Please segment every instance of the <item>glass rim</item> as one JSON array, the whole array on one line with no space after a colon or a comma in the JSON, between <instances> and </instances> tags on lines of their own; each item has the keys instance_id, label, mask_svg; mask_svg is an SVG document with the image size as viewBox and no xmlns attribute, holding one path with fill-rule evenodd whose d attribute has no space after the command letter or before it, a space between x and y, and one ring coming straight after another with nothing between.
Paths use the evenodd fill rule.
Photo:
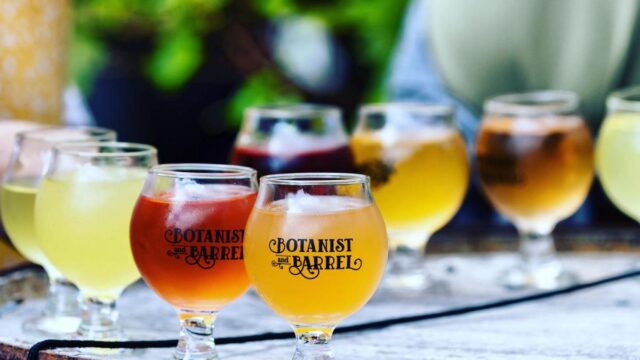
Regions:
<instances>
[{"instance_id":1,"label":"glass rim","mask_svg":"<svg viewBox=\"0 0 640 360\"><path fill-rule=\"evenodd\" d=\"M341 111L337 106L320 104L306 103L301 103L297 104L279 104L255 106L247 108L244 113L245 117L253 118L260 117L269 117L294 120L302 118L315 116L328 117L341 117Z\"/></svg>"},{"instance_id":2,"label":"glass rim","mask_svg":"<svg viewBox=\"0 0 640 360\"><path fill-rule=\"evenodd\" d=\"M635 86L631 87L613 91L607 98L606 103L608 110L618 110L633 112L640 112L640 86ZM639 98L636 100L632 100L628 98L634 97L636 96Z\"/></svg>"},{"instance_id":3,"label":"glass rim","mask_svg":"<svg viewBox=\"0 0 640 360\"><path fill-rule=\"evenodd\" d=\"M53 145L67 142L72 143L76 143L100 141L100 138L95 138L84 140L65 140L53 141L43 137L44 138L31 137L32 134L46 133L53 130L61 130L65 129L78 130L94 130L102 132L105 140L112 140L107 135L114 134L114 139L118 137L116 131L108 128L91 126L79 125L81 126L49 126L22 131L16 134L16 141L20 142L25 141Z\"/></svg>"},{"instance_id":4,"label":"glass rim","mask_svg":"<svg viewBox=\"0 0 640 360\"><path fill-rule=\"evenodd\" d=\"M59 144L53 146L53 153L60 154L91 158L105 158L126 157L157 155L157 149L151 145L138 143L113 141L105 142L94 141L90 142L71 142ZM109 147L119 149L138 149L137 151L125 152L101 153L97 152L82 151L83 148L94 148L97 147Z\"/></svg>"},{"instance_id":5,"label":"glass rim","mask_svg":"<svg viewBox=\"0 0 640 360\"><path fill-rule=\"evenodd\" d=\"M518 93L512 93L495 96L488 99L484 104L484 109L485 113L493 113L520 116L537 116L551 114L565 114L577 111L579 104L579 97L575 92L564 90L540 90Z\"/></svg>"},{"instance_id":6,"label":"glass rim","mask_svg":"<svg viewBox=\"0 0 640 360\"><path fill-rule=\"evenodd\" d=\"M344 185L365 184L369 184L369 176L355 173L344 173L310 172L298 173L274 174L260 177L260 184L283 185L313 186L314 185Z\"/></svg>"},{"instance_id":7,"label":"glass rim","mask_svg":"<svg viewBox=\"0 0 640 360\"><path fill-rule=\"evenodd\" d=\"M195 163L174 163L170 164L154 165L149 171L149 175L155 175L176 178L205 179L237 179L254 178L258 172L255 169L245 166L221 164ZM210 172L193 172L195 170L212 171Z\"/></svg>"},{"instance_id":8,"label":"glass rim","mask_svg":"<svg viewBox=\"0 0 640 360\"><path fill-rule=\"evenodd\" d=\"M358 109L359 116L366 116L375 113L380 113L395 109L407 111L415 111L424 115L437 116L453 116L455 113L455 108L452 104L440 103L404 102L382 102L380 103L372 103L363 105Z\"/></svg>"}]
</instances>

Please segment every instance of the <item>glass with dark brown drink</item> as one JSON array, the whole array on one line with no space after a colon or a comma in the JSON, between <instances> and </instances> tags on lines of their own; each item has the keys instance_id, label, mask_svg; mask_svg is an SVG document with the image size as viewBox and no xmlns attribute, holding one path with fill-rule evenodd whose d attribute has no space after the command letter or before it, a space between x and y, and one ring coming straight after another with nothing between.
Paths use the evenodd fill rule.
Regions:
<instances>
[{"instance_id":1,"label":"glass with dark brown drink","mask_svg":"<svg viewBox=\"0 0 640 360\"><path fill-rule=\"evenodd\" d=\"M340 112L336 107L304 104L275 106L253 107L246 110L242 127L236 141L231 158L231 164L248 166L256 169L261 176L270 174L300 172L348 172L353 170L353 161L347 135L343 126Z\"/></svg>"}]
</instances>

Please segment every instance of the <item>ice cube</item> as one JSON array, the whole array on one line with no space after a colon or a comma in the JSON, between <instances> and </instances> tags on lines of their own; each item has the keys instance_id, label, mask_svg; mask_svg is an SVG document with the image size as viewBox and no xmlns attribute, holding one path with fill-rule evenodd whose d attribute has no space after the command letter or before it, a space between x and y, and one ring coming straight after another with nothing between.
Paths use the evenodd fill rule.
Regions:
<instances>
[{"instance_id":1,"label":"ice cube","mask_svg":"<svg viewBox=\"0 0 640 360\"><path fill-rule=\"evenodd\" d=\"M342 211L362 207L368 205L365 201L360 199L343 196L327 195L311 195L299 189L296 193L287 194L286 198L281 202L275 202L271 205L279 210L277 211L285 211L289 213L322 213Z\"/></svg>"}]
</instances>

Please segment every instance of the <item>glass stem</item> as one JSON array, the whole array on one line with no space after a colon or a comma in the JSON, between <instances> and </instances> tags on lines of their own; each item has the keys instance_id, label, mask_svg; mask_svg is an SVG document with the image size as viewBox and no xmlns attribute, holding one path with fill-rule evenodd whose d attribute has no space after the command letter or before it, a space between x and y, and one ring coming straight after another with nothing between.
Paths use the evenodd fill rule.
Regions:
<instances>
[{"instance_id":1,"label":"glass stem","mask_svg":"<svg viewBox=\"0 0 640 360\"><path fill-rule=\"evenodd\" d=\"M218 359L213 335L214 323L217 316L217 311L201 311L179 310L180 326L181 325L179 342L174 356L176 359L205 360L214 360Z\"/></svg>"},{"instance_id":2,"label":"glass stem","mask_svg":"<svg viewBox=\"0 0 640 360\"><path fill-rule=\"evenodd\" d=\"M389 271L400 273L410 273L415 271L419 268L424 267L424 253L426 244L422 246L412 247L400 245L393 252L391 258L391 270Z\"/></svg>"},{"instance_id":3,"label":"glass stem","mask_svg":"<svg viewBox=\"0 0 640 360\"><path fill-rule=\"evenodd\" d=\"M319 327L295 326L294 328L297 338L297 345L293 360L334 360L330 343L333 333L334 327Z\"/></svg>"},{"instance_id":4,"label":"glass stem","mask_svg":"<svg viewBox=\"0 0 640 360\"><path fill-rule=\"evenodd\" d=\"M391 290L398 291L420 291L425 289L428 285L429 280L426 269L425 258L425 250L427 241L427 237L424 233L420 233L416 238L420 240L407 243L400 243L395 246L389 256L388 271L383 286Z\"/></svg>"},{"instance_id":5,"label":"glass stem","mask_svg":"<svg viewBox=\"0 0 640 360\"><path fill-rule=\"evenodd\" d=\"M78 331L82 337L95 340L122 340L123 335L118 325L117 321L119 316L116 307L116 301L111 299L106 300L93 297L84 297L81 308L82 313L81 318L81 322Z\"/></svg>"},{"instance_id":6,"label":"glass stem","mask_svg":"<svg viewBox=\"0 0 640 360\"><path fill-rule=\"evenodd\" d=\"M553 238L550 233L544 233L532 231L520 231L520 253L523 259L525 266L530 270L534 270L543 266L557 261L556 256L556 252Z\"/></svg>"},{"instance_id":7,"label":"glass stem","mask_svg":"<svg viewBox=\"0 0 640 360\"><path fill-rule=\"evenodd\" d=\"M50 277L47 301L45 309L45 315L52 318L78 316L78 292L74 285L62 278Z\"/></svg>"}]
</instances>

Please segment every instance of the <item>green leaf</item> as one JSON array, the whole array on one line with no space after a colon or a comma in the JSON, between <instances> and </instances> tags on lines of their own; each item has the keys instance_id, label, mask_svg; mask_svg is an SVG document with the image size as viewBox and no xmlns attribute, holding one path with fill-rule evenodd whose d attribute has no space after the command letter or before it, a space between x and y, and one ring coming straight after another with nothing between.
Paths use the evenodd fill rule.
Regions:
<instances>
[{"instance_id":1,"label":"green leaf","mask_svg":"<svg viewBox=\"0 0 640 360\"><path fill-rule=\"evenodd\" d=\"M106 62L106 57L107 53L102 42L86 33L76 32L73 37L70 48L70 74L73 82L77 83L83 93L88 94L98 71L103 67Z\"/></svg>"},{"instance_id":2,"label":"green leaf","mask_svg":"<svg viewBox=\"0 0 640 360\"><path fill-rule=\"evenodd\" d=\"M253 0L252 5L258 12L267 17L270 18L296 14L297 12L296 0Z\"/></svg>"},{"instance_id":3,"label":"green leaf","mask_svg":"<svg viewBox=\"0 0 640 360\"><path fill-rule=\"evenodd\" d=\"M191 78L201 64L203 59L203 45L198 35L191 31L184 29L182 30L161 35L157 42L157 46L150 59L147 65L146 71L156 85L161 89L169 91L175 90L184 84L187 80Z\"/></svg>"}]
</instances>

